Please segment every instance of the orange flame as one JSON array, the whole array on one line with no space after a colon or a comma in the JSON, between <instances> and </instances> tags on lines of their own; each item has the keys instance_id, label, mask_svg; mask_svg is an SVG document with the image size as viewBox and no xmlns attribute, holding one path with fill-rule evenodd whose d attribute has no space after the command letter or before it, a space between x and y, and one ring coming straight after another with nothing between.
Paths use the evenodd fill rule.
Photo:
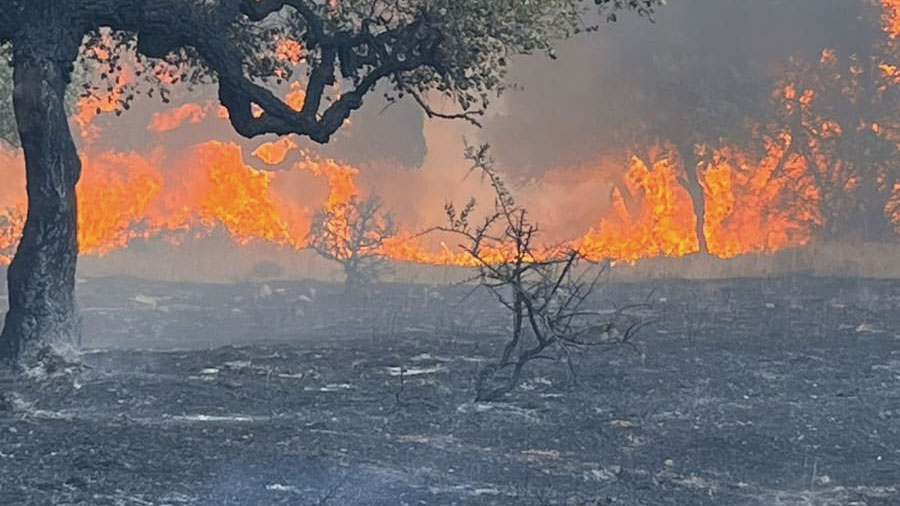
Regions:
<instances>
[{"instance_id":1,"label":"orange flame","mask_svg":"<svg viewBox=\"0 0 900 506\"><path fill-rule=\"evenodd\" d=\"M789 213L779 213L779 200L785 188L785 177L774 177L774 173L781 162L785 161L783 171L789 175L807 171L806 161L800 157L783 160L784 150L771 142L764 160L754 163L745 155L729 147L716 151L713 162L706 168L704 180L706 199L706 218L704 230L710 253L726 258L752 252L771 253L785 248L804 245L811 239L807 224L811 221L809 217L799 214L796 207Z\"/></svg>"},{"instance_id":2,"label":"orange flame","mask_svg":"<svg viewBox=\"0 0 900 506\"><path fill-rule=\"evenodd\" d=\"M223 230L239 245L260 241L297 249L305 248L312 210L321 206L332 213L331 230L347 230L339 211L363 192L356 180L360 170L334 160L319 159L301 150L290 136L258 145L251 156L266 166L282 165L290 156L300 158L288 171L267 172L248 165L239 144L211 141L195 145L175 158L160 147L148 155L83 149L84 176L79 184L79 243L82 253L100 255L125 247L135 239L159 237L174 242ZM769 253L806 244L812 239L811 227L819 223L819 195L816 187L800 182L814 170L830 166L818 145L807 146L805 157L790 150L792 138L784 132L756 140L764 144L761 156L728 144L697 147L708 156L698 169L705 205L703 234L711 254L726 258L748 253ZM654 146L645 157L631 156L623 168L599 163L590 171L602 180L612 173L624 175L611 193L611 212L568 243L591 258L631 261L657 256L681 256L698 252L697 221L691 196L683 185L685 169L672 146ZM475 266L478 261L453 244L428 245L408 229L384 243L383 254L398 261ZM90 141L102 134L95 121L98 114L118 111L126 88L136 80L135 71L125 65L106 94L82 98L73 119L84 139ZM161 134L214 118L227 118L227 110L213 102L187 104L153 114L146 129ZM0 192L0 221L0 263L9 263L25 218L24 184L18 184L19 193ZM782 81L773 95L789 113L808 113L823 99L813 89ZM303 202L287 197L299 177L318 178L328 186L327 197ZM900 37L900 0L881 0L885 33L891 40ZM821 118L805 120L804 127L815 131L819 140L840 137L850 126ZM278 41L275 57L296 66L303 62L304 54L301 43L287 39ZM284 99L292 109L301 110L306 98L301 82L291 82ZM882 75L890 85L900 85L900 74L895 63L880 63ZM175 82L177 70L159 62L150 71L164 82ZM487 261L501 261L511 254L502 243L484 252ZM900 233L900 183L888 208ZM23 174L21 157L5 151L0 154L3 164ZM882 135L897 128L892 124L864 122L858 126ZM826 48L819 62L826 67L837 67L837 52ZM109 59L109 52L101 47L93 49L98 59ZM541 257L554 255L554 248L538 250ZM254 116L264 112L254 104ZM857 65L850 73L863 72Z\"/></svg>"},{"instance_id":3,"label":"orange flame","mask_svg":"<svg viewBox=\"0 0 900 506\"><path fill-rule=\"evenodd\" d=\"M625 178L625 188L615 188L613 195L614 215L594 227L580 240L579 249L590 258L611 258L629 261L660 255L679 256L698 251L699 243L694 231L696 223L689 194L677 183L677 169L672 157L664 155L649 164L635 156ZM637 200L639 208L632 211L627 199Z\"/></svg>"},{"instance_id":4,"label":"orange flame","mask_svg":"<svg viewBox=\"0 0 900 506\"><path fill-rule=\"evenodd\" d=\"M199 123L206 117L208 109L198 104L188 103L170 110L154 113L147 128L149 131L160 132L165 132L175 130L181 127L186 121L195 124Z\"/></svg>"},{"instance_id":5,"label":"orange flame","mask_svg":"<svg viewBox=\"0 0 900 506\"><path fill-rule=\"evenodd\" d=\"M297 146L290 137L285 137L277 141L264 143L257 148L252 154L263 162L268 165L278 165L282 163L290 152L297 147Z\"/></svg>"}]
</instances>

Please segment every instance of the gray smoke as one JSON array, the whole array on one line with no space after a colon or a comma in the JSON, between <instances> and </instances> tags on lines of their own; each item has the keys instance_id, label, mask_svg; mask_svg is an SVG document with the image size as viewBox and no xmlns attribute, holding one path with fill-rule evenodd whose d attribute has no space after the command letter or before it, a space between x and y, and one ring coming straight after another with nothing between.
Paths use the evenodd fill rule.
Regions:
<instances>
[{"instance_id":1,"label":"gray smoke","mask_svg":"<svg viewBox=\"0 0 900 506\"><path fill-rule=\"evenodd\" d=\"M658 12L654 22L623 15L618 23L600 26L600 32L568 41L560 48L557 62L535 57L519 59L513 69L512 78L523 85L523 90L506 94L503 113L488 122L482 135L495 147L495 153L509 169L533 174L551 167L566 167L588 162L606 150L619 148L630 124L642 123L677 136L680 130L698 128L690 123L692 95L717 94L740 105L732 116L752 116L769 95L774 81L791 55L815 62L825 47L835 48L844 55L859 51L878 29L860 0L673 0ZM722 123L722 129L733 127Z\"/></svg>"}]
</instances>

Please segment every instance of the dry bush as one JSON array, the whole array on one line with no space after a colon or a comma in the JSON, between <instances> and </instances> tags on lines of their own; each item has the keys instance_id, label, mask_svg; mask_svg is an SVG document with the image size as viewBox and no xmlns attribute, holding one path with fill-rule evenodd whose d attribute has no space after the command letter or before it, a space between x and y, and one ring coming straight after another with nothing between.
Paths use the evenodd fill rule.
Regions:
<instances>
[{"instance_id":1,"label":"dry bush","mask_svg":"<svg viewBox=\"0 0 900 506\"><path fill-rule=\"evenodd\" d=\"M436 229L462 237L461 248L473 258L478 266L477 283L490 291L510 315L512 322L511 334L498 360L481 371L476 380L477 401L493 401L501 398L518 386L525 365L535 360L564 358L574 379L572 353L588 348L628 344L637 331L647 324L626 310L619 310L612 313L589 309L589 302L609 266L608 262L589 262L579 251L568 246L541 248L535 243L539 233L538 225L531 221L526 210L518 205L502 179L495 170L486 145L478 148L467 147L466 157L473 162L472 170L480 172L492 187L496 196L493 209L475 226L471 218L476 205L474 199L459 211L451 203L445 206L449 225Z\"/></svg>"}]
</instances>

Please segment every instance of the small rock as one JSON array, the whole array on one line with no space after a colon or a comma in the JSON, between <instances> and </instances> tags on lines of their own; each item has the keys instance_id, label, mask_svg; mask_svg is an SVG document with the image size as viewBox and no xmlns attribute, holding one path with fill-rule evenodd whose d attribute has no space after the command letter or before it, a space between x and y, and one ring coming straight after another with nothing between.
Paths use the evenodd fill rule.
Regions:
<instances>
[{"instance_id":1,"label":"small rock","mask_svg":"<svg viewBox=\"0 0 900 506\"><path fill-rule=\"evenodd\" d=\"M864 322L855 328L855 332L860 333L876 333L881 332L869 323Z\"/></svg>"},{"instance_id":2,"label":"small rock","mask_svg":"<svg viewBox=\"0 0 900 506\"><path fill-rule=\"evenodd\" d=\"M140 304L148 306L154 309L158 308L158 299L154 297L147 296L141 293L137 293L131 300Z\"/></svg>"},{"instance_id":3,"label":"small rock","mask_svg":"<svg viewBox=\"0 0 900 506\"><path fill-rule=\"evenodd\" d=\"M247 360L236 360L234 361L229 361L224 363L223 366L228 369L236 370L249 369L252 365L251 361Z\"/></svg>"}]
</instances>

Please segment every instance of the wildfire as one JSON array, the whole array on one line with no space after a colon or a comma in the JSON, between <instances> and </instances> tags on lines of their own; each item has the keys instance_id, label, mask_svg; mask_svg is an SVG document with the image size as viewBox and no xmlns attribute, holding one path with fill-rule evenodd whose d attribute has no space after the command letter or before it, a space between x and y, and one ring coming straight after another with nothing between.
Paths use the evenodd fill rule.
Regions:
<instances>
[{"instance_id":1,"label":"wildfire","mask_svg":"<svg viewBox=\"0 0 900 506\"><path fill-rule=\"evenodd\" d=\"M579 249L589 257L598 259L609 258L630 261L659 255L680 256L698 251L699 245L695 232L696 221L689 194L677 183L677 169L672 157L661 155L657 160L646 162L635 156L631 159L631 166L626 175L624 188L616 188L613 193L613 215L594 227L580 240Z\"/></svg>"},{"instance_id":2,"label":"wildfire","mask_svg":"<svg viewBox=\"0 0 900 506\"><path fill-rule=\"evenodd\" d=\"M799 205L786 212L779 211L786 182L791 176L807 170L806 161L800 157L792 157L786 160L783 147L770 141L765 158L753 163L748 156L732 148L722 148L714 153L713 160L705 170L704 186L706 197L706 218L704 230L710 253L727 258L750 252L770 253L789 247L805 245L811 239L808 224L812 221L809 216L801 214ZM775 177L775 173L782 164L786 177Z\"/></svg>"},{"instance_id":3,"label":"wildfire","mask_svg":"<svg viewBox=\"0 0 900 506\"><path fill-rule=\"evenodd\" d=\"M83 155L84 176L79 185L79 242L82 253L100 255L125 247L134 239L160 237L173 243L223 230L238 244L260 241L298 249L305 248L313 205L302 206L279 195L276 190L290 174L306 173L326 182L329 191L323 208L336 211L362 192L355 180L359 170L332 160L319 160L305 155L289 171L267 172L246 165L240 145L211 141L197 145L176 160L170 160L159 150L150 156L110 152ZM736 149L726 147L715 150L712 161L702 168L702 182L706 198L705 233L710 253L725 258L751 252L773 252L783 248L805 244L810 239L809 218L796 209L777 212L789 175L807 170L803 157L785 157L783 144L772 141L763 159L755 161ZM655 256L681 256L699 251L691 197L678 181L683 170L676 156L667 149L651 150L651 161L632 156L622 186L613 190L611 214L570 244L591 258L632 261ZM441 243L437 249L426 247L419 237L408 231L388 240L383 247L383 255L399 261L473 266L476 260L452 244ZM0 261L9 262L9 246L16 243L22 223L24 201L11 207L0 227ZM296 144L287 138L260 146L252 155L266 164L281 163ZM508 252L501 250L487 252L488 259L502 260ZM786 175L779 179L772 176L779 167ZM598 174L611 168L597 167Z\"/></svg>"},{"instance_id":4,"label":"wildfire","mask_svg":"<svg viewBox=\"0 0 900 506\"><path fill-rule=\"evenodd\" d=\"M142 222L147 215L149 206L157 199L165 183L152 160L133 154L105 153L96 157L83 157L84 177L78 186L78 199L80 204L78 239L81 250L87 253L104 253L127 246L131 240L151 233Z\"/></svg>"},{"instance_id":5,"label":"wildfire","mask_svg":"<svg viewBox=\"0 0 900 506\"><path fill-rule=\"evenodd\" d=\"M77 188L79 204L79 244L82 254L101 255L126 246L134 239L160 237L173 243L208 235L216 230L223 230L238 244L263 241L286 247L304 248L312 210L282 197L273 188L285 174L261 171L245 164L242 149L236 144L211 141L194 146L176 160L169 159L159 150L149 157L134 153L104 152L96 155L89 152L82 157L84 175ZM357 170L330 160L321 161L307 157L294 168L294 172L303 171L325 180L329 188L329 202L338 205L358 193L352 180ZM24 222L25 203L23 194L0 217L0 262L8 263ZM15 169L21 170L21 161Z\"/></svg>"},{"instance_id":6,"label":"wildfire","mask_svg":"<svg viewBox=\"0 0 900 506\"><path fill-rule=\"evenodd\" d=\"M73 117L86 146L82 149L83 177L77 188L79 204L79 243L82 254L101 255L123 248L138 239L160 238L175 243L221 231L241 246L258 240L293 249L305 248L313 212L321 207L332 214L331 230L345 230L339 210L366 192L357 181L360 171L355 167L310 155L291 136L260 144L247 157L239 144L217 141L200 142L179 153L168 153L161 143L149 153L102 151L91 143L106 133L97 120L100 114L120 111L124 92L136 79L136 71L125 64L106 93L82 98ZM821 221L819 189L808 182L815 173L833 165L819 144L856 128L895 140L896 125L870 121L846 126L811 113L822 98L815 89L786 79L775 86L774 98L785 115L797 115L816 139L796 150L790 132L785 129L756 136L757 150L739 148L724 140L717 146L695 146L702 162L696 167L704 204L703 235L710 254L724 258L750 253L770 253L807 244ZM632 262L649 257L686 255L700 251L694 198L685 186L686 167L674 148L665 144L637 150L618 166L611 165L608 156L586 173L601 182L616 174L608 215L585 226L585 233L566 242L591 258ZM8 150L0 150L6 179L17 181L16 190L0 191L0 263L9 263L26 217L22 156ZM473 266L477 261L449 240L424 239L412 229L402 229L383 244L382 253L392 259L412 262ZM146 128L160 138L184 127L227 119L227 111L214 101L185 104L152 114ZM883 26L888 39L900 38L900 0L881 0ZM302 65L305 57L302 44L285 38L276 44L276 58L287 65ZM290 107L300 111L306 99L301 81L285 82L284 98ZM886 61L876 65L887 87L900 83L896 62ZM900 182L886 210L900 232ZM177 71L160 62L149 70L163 82L174 82ZM834 69L840 64L837 52L825 49L818 64ZM487 260L501 260L510 254L501 246L486 253ZM93 49L100 62L111 58L106 48ZM306 189L311 186L328 189L311 196ZM849 69L854 76L864 73L859 63ZM551 257L557 250L549 247L538 254ZM262 170L279 165L278 172Z\"/></svg>"}]
</instances>

